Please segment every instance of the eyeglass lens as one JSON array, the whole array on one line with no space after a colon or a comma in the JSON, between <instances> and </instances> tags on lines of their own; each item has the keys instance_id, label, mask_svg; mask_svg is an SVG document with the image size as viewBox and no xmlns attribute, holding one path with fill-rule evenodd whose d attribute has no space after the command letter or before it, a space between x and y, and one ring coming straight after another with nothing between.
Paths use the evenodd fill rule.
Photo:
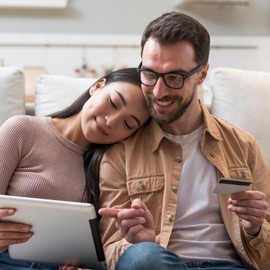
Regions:
<instances>
[{"instance_id":1,"label":"eyeglass lens","mask_svg":"<svg viewBox=\"0 0 270 270\"><path fill-rule=\"evenodd\" d=\"M183 85L183 81L184 81L183 77L179 74L178 74L168 73L170 74L161 75L165 81L166 85L173 88L181 88ZM141 71L141 82L146 85L149 86L154 86L158 78L158 75L153 72L149 71Z\"/></svg>"}]
</instances>

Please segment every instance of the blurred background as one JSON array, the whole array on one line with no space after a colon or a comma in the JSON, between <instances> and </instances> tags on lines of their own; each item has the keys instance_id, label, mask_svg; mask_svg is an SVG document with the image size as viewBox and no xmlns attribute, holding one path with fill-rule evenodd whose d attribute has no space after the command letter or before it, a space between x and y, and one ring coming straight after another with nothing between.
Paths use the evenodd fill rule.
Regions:
<instances>
[{"instance_id":1,"label":"blurred background","mask_svg":"<svg viewBox=\"0 0 270 270\"><path fill-rule=\"evenodd\" d=\"M137 66L140 61L140 39L145 26L152 20L166 12L175 11L183 12L199 20L208 30L211 36L210 69L217 67L227 67L263 71L270 71L270 0L264 0L175 0L27 0L0 0L0 66L18 66L24 70L26 81L26 99L31 103L34 99L34 87L37 76L41 74L48 74L78 77L95 78L119 68ZM204 84L209 84L208 78Z\"/></svg>"}]
</instances>

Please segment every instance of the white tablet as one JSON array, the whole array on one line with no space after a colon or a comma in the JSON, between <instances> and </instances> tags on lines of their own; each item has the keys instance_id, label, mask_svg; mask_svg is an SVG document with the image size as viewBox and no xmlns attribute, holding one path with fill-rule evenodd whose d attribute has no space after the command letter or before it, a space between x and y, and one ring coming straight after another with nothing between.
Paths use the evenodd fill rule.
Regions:
<instances>
[{"instance_id":1,"label":"white tablet","mask_svg":"<svg viewBox=\"0 0 270 270\"><path fill-rule=\"evenodd\" d=\"M31 230L34 234L27 242L9 246L9 252L12 259L21 260L60 265L72 265L80 268L97 269L107 269L96 216L95 210L92 204L30 198L0 195L0 208L11 208L16 210L15 215L0 219L6 222L13 222L27 224L32 226Z\"/></svg>"}]
</instances>

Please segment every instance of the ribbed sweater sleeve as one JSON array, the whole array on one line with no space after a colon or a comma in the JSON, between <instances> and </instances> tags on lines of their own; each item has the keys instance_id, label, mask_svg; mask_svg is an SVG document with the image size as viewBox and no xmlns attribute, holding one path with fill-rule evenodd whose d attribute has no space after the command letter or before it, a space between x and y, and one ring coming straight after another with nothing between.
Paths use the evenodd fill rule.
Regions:
<instances>
[{"instance_id":1,"label":"ribbed sweater sleeve","mask_svg":"<svg viewBox=\"0 0 270 270\"><path fill-rule=\"evenodd\" d=\"M47 117L16 116L7 120L0 128L0 194L28 197L70 201L81 201L85 184L85 179L83 163L83 158L84 148L70 141L61 134L53 125L51 118Z\"/></svg>"},{"instance_id":2,"label":"ribbed sweater sleeve","mask_svg":"<svg viewBox=\"0 0 270 270\"><path fill-rule=\"evenodd\" d=\"M11 117L1 126L0 131L0 190L0 194L6 194L7 189L10 180L21 159L26 156L29 151L31 147L33 136L33 125L28 117Z\"/></svg>"}]
</instances>

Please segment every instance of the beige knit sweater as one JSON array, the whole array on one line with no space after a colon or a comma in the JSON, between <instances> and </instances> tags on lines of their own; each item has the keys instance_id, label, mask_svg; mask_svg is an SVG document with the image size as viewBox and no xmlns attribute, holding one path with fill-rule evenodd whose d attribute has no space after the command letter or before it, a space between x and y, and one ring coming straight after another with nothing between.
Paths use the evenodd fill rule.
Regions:
<instances>
[{"instance_id":1,"label":"beige knit sweater","mask_svg":"<svg viewBox=\"0 0 270 270\"><path fill-rule=\"evenodd\" d=\"M7 120L0 128L0 194L8 194L8 195L50 199L81 202L85 181L83 165L83 156L84 148L71 142L60 134L53 124L50 117L16 116Z\"/></svg>"}]
</instances>

